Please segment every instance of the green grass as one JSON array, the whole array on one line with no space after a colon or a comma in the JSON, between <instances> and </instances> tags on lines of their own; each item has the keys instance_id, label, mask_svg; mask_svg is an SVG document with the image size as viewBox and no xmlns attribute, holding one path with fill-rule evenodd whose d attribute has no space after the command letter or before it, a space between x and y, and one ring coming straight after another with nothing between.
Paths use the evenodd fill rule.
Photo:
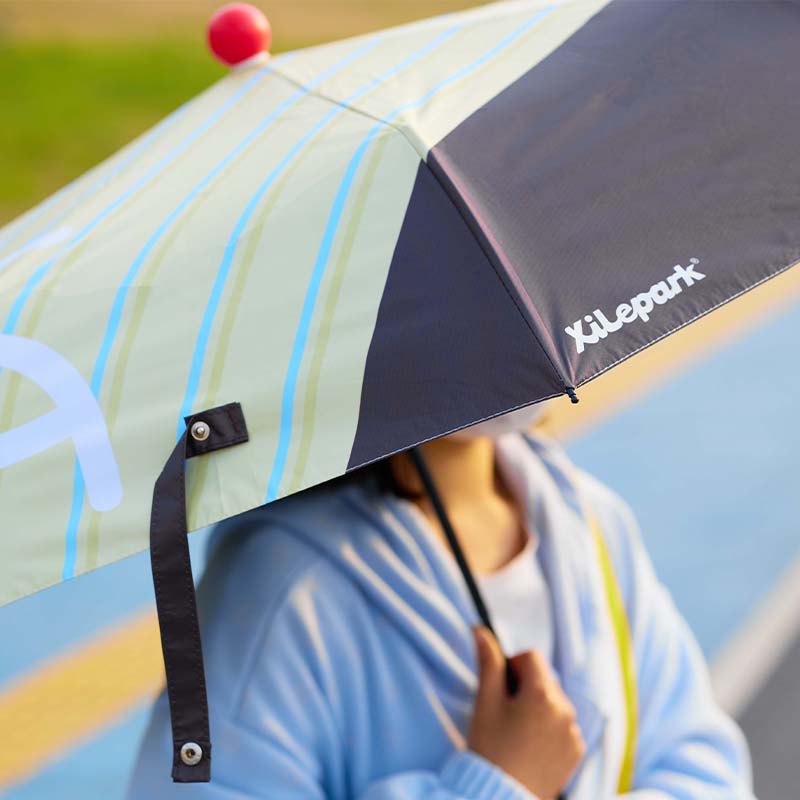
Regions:
<instances>
[{"instance_id":1,"label":"green grass","mask_svg":"<svg viewBox=\"0 0 800 800\"><path fill-rule=\"evenodd\" d=\"M29 0L2 0L20 19L28 17L27 34L6 30L0 22L0 227L110 155L224 74L226 70L214 61L202 42L207 9L204 0L181 0L180 15L175 2L152 7L144 17L135 4L54 1L34 3ZM330 0L320 4L311 0L276 0L274 53L474 4L481 0ZM29 35L49 28L63 38L43 40ZM80 33L91 32L94 22L99 27L90 38L71 38L68 23ZM269 9L267 0L254 0Z\"/></svg>"},{"instance_id":2,"label":"green grass","mask_svg":"<svg viewBox=\"0 0 800 800\"><path fill-rule=\"evenodd\" d=\"M107 157L226 72L211 58L203 42L204 25L216 3L205 0L172 0L168 3L121 3L84 0L37 2L30 0L0 0L6 16L0 15L0 227ZM275 39L273 53L485 2L478 0L252 0L274 14ZM57 38L38 38L44 30Z\"/></svg>"},{"instance_id":3,"label":"green grass","mask_svg":"<svg viewBox=\"0 0 800 800\"><path fill-rule=\"evenodd\" d=\"M83 42L74 44L51 42L0 42L0 107L2 111L0 141L0 226L99 162L225 73L195 41L168 40L143 42Z\"/></svg>"}]
</instances>

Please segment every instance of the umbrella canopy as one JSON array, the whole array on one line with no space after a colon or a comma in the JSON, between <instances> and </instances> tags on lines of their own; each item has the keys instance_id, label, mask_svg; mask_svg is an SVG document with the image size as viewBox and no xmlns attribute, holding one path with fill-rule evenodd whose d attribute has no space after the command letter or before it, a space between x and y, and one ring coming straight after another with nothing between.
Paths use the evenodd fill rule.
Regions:
<instances>
[{"instance_id":1,"label":"umbrella canopy","mask_svg":"<svg viewBox=\"0 0 800 800\"><path fill-rule=\"evenodd\" d=\"M800 260L800 165L795 154L800 115L793 59L800 27L800 5L782 2L522 2L501 4L283 56L233 73L115 156L0 232L0 604L146 548L153 485L191 414L239 402L250 441L188 463L188 528L196 529L493 415L575 389L635 353Z\"/></svg>"}]
</instances>

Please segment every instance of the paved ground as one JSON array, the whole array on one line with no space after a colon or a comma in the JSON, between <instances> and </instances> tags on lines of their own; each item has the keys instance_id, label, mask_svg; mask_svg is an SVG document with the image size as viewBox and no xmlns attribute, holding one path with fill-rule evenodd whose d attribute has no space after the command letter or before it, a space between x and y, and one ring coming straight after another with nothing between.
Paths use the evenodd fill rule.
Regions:
<instances>
[{"instance_id":1,"label":"paved ground","mask_svg":"<svg viewBox=\"0 0 800 800\"><path fill-rule=\"evenodd\" d=\"M753 334L724 348L569 445L575 460L611 484L634 505L656 565L697 634L705 653L713 660L791 564L800 558L800 533L798 529L797 456L800 444L795 405L800 386L793 341L800 321L800 305L759 327ZM0 610L0 696L20 678L64 651L76 647L99 630L110 628L149 605L151 592L146 556L136 557ZM141 704L85 741L73 743L24 783L6 792L8 800L84 800L88 797L119 800L146 714ZM796 643L741 718L751 738L760 800L787 800L796 796L800 775L795 753L800 727L800 645ZM196 560L203 538L195 536Z\"/></svg>"},{"instance_id":2,"label":"paved ground","mask_svg":"<svg viewBox=\"0 0 800 800\"><path fill-rule=\"evenodd\" d=\"M797 762L797 744L800 731L800 636L793 643L788 653L769 681L757 695L752 703L741 716L740 721L750 744L755 768L754 774L757 797L763 800L790 800L797 797L800 783L800 767Z\"/></svg>"}]
</instances>

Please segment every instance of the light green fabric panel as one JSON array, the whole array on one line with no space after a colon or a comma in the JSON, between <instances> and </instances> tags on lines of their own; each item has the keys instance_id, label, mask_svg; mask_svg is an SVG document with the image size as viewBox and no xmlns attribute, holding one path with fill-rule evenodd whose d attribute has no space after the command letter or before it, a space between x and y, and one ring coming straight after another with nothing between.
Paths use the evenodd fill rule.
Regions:
<instances>
[{"instance_id":1,"label":"light green fabric panel","mask_svg":"<svg viewBox=\"0 0 800 800\"><path fill-rule=\"evenodd\" d=\"M100 514L84 503L78 530L76 568L78 573L147 548L152 485L174 443L178 417L201 320L231 232L260 182L282 162L300 138L326 118L334 104L309 95L299 102L180 215L146 258L128 294L99 398L121 474L125 499L116 509ZM195 409L237 400L244 406L252 442L189 464L190 523L193 530L263 503L276 446L281 393L303 302L331 208L354 149L374 126L370 118L345 110L318 132L288 165L260 200L239 241L209 340ZM419 157L400 134L388 128L374 139L347 201L319 298L298 387L297 422L290 452L292 483L302 487L345 471L356 429L364 365L387 272L419 165ZM257 106L239 110L237 121L226 119L179 162L163 185L143 192L55 265L29 297L15 333L48 346L72 363L89 382L119 285L141 247L241 129L284 101L293 91L283 78L267 77ZM57 582L61 576L72 497L75 450L69 440L1 471L0 604ZM33 382L7 369L0 372L0 416L11 429L51 409L52 403ZM0 274L0 319L4 320L43 256L31 253ZM315 430L299 474L294 475L298 447L309 429ZM91 209L78 208L71 218L85 224L104 202L93 199ZM306 386L313 366L313 392ZM346 236L350 238L345 258L341 258ZM324 342L318 340L325 319Z\"/></svg>"},{"instance_id":2,"label":"light green fabric panel","mask_svg":"<svg viewBox=\"0 0 800 800\"><path fill-rule=\"evenodd\" d=\"M243 405L252 442L190 463L188 469L189 519L192 530L264 503L276 456L284 388L304 306L311 301L311 314L298 368L285 465L278 488L280 497L345 472L358 420L364 367L386 278L420 164L429 147L548 54L603 5L602 1L544 4L537 1L502 4L279 57L266 67L235 71L164 122L43 204L0 231L0 322L4 335L35 342L77 370L84 385L92 383L121 477L123 500L109 512L92 510L79 483L75 492L75 448L69 438L0 470L0 604L147 548L152 486L174 444L182 405L188 396L193 412L236 400ZM42 417L54 404L35 382L3 366L3 343L0 339L0 436Z\"/></svg>"}]
</instances>

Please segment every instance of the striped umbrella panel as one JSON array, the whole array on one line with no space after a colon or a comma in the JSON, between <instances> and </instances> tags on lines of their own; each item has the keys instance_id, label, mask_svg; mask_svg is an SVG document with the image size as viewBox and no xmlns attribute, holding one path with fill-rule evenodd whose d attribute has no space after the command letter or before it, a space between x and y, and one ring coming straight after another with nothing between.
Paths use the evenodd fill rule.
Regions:
<instances>
[{"instance_id":1,"label":"striped umbrella panel","mask_svg":"<svg viewBox=\"0 0 800 800\"><path fill-rule=\"evenodd\" d=\"M235 71L133 143L0 232L0 604L147 548L152 487L189 414L237 400L243 405L250 443L188 462L188 527L195 529L312 486L399 450L522 405L574 391L612 366L800 260L800 170L795 153L800 117L792 58L800 28L800 4L786 2L522 2L491 6L278 57L261 67Z\"/></svg>"}]
</instances>

